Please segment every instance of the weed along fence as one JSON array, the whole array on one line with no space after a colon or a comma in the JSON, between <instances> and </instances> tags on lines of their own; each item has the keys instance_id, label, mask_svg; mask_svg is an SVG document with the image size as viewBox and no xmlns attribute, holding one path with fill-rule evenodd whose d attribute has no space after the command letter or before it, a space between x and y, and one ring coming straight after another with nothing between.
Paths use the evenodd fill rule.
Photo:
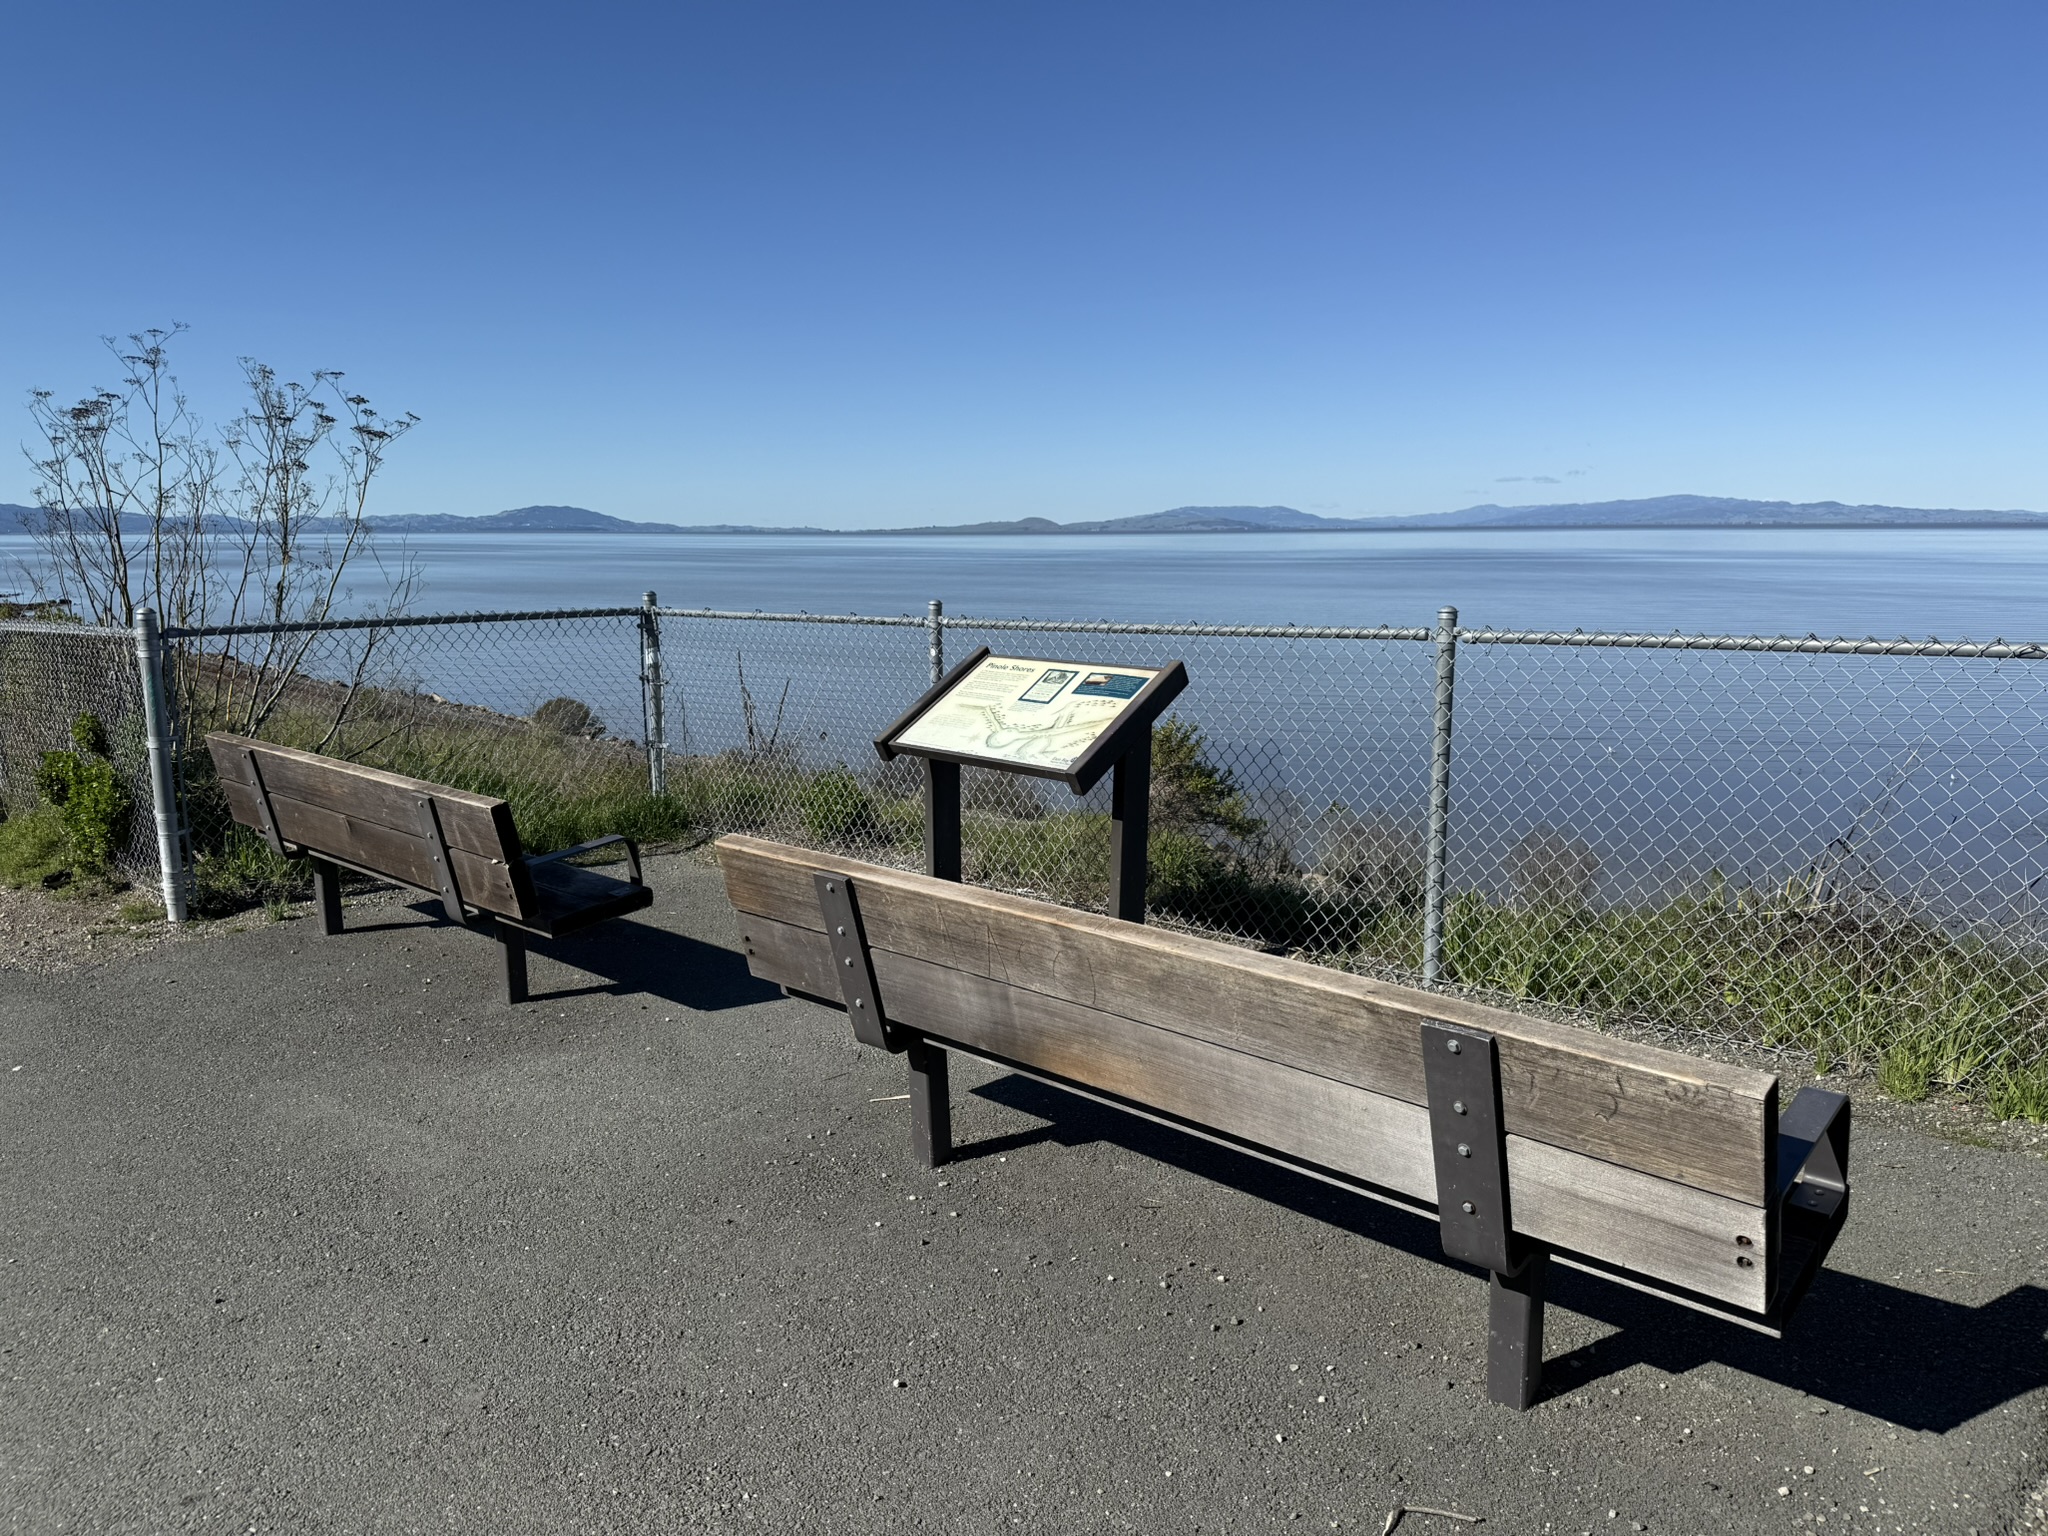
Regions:
<instances>
[{"instance_id":1,"label":"weed along fence","mask_svg":"<svg viewBox=\"0 0 2048 1536\"><path fill-rule=\"evenodd\" d=\"M168 717L160 692L159 641L152 627L105 628L71 624L0 621L0 812L39 825L17 828L0 874L14 882L63 876L75 860L139 882L160 883L163 869L178 869L183 850L175 842L175 822L163 829L174 841L160 845L151 807L177 808L171 785L152 786L152 768L169 768Z\"/></svg>"},{"instance_id":2,"label":"weed along fence","mask_svg":"<svg viewBox=\"0 0 2048 1536\"><path fill-rule=\"evenodd\" d=\"M2048 1112L2048 645L1506 632L1462 626L1448 608L1429 626L1360 628L1035 622L925 613L888 618L660 608L650 598L628 607L167 632L158 658L144 632L0 623L0 794L13 818L35 817L44 753L106 763L130 809L104 838L114 867L200 912L296 893L301 874L234 825L200 742L210 729L254 736L509 799L527 845L556 846L615 829L652 843L743 830L904 868L921 867L923 824L915 764L881 764L870 743L946 666L984 643L999 653L1135 665L1180 658L1191 683L1154 736L1149 893L1153 921L1338 967L1697 1043L1778 1046L1865 1071L1906 1097L1962 1084L2008 1114ZM1108 793L967 770L963 777L963 860L968 881L1100 911L1108 898ZM81 715L98 724L104 757L72 739Z\"/></svg>"}]
</instances>

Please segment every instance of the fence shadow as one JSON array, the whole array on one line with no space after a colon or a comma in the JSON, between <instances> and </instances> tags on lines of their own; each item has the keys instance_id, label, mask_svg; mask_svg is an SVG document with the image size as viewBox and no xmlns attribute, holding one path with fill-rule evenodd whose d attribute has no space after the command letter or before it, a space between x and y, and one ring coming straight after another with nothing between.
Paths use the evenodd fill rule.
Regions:
<instances>
[{"instance_id":1,"label":"fence shadow","mask_svg":"<svg viewBox=\"0 0 2048 1536\"><path fill-rule=\"evenodd\" d=\"M1978 1307L1829 1269L1821 1275L1780 1341L1561 1266L1552 1267L1551 1300L1619 1330L1606 1338L1546 1361L1544 1396L1567 1394L1642 1363L1676 1375L1713 1362L1905 1428L1943 1433L2048 1384L2048 1288L2025 1283ZM954 1157L969 1161L1048 1141L1065 1147L1104 1142L1318 1219L1344 1231L1444 1265L1446 1283L1469 1288L1472 1308L1486 1305L1476 1272L1443 1256L1435 1223L1164 1126L1102 1106L1022 1076L1007 1076L973 1090L976 1096L1049 1122L1042 1126L961 1146Z\"/></svg>"}]
</instances>

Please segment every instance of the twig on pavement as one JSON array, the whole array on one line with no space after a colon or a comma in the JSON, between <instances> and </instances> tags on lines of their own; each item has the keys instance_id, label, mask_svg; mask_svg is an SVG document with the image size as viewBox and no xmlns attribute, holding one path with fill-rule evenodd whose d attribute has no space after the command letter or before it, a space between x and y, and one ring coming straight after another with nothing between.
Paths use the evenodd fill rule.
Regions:
<instances>
[{"instance_id":1,"label":"twig on pavement","mask_svg":"<svg viewBox=\"0 0 2048 1536\"><path fill-rule=\"evenodd\" d=\"M1391 1536L1405 1515L1412 1514L1431 1515L1472 1524L1483 1523L1485 1517L1455 1511L1423 1506L1402 1505L1390 1512L1382 1529L1381 1536Z\"/></svg>"}]
</instances>

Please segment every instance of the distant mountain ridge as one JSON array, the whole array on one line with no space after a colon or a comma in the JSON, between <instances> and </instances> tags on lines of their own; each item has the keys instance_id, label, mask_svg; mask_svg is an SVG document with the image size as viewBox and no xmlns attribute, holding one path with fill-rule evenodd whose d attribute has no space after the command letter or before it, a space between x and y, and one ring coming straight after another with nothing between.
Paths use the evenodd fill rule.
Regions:
<instances>
[{"instance_id":1,"label":"distant mountain ridge","mask_svg":"<svg viewBox=\"0 0 2048 1536\"><path fill-rule=\"evenodd\" d=\"M1846 504L1833 501L1802 503L1681 495L1645 499L1503 507L1488 504L1446 513L1368 520L1375 527L1504 528L1664 527L1671 528L1760 527L2035 526L2048 526L2048 514L2019 509L1987 510L1909 508L1877 504Z\"/></svg>"},{"instance_id":2,"label":"distant mountain ridge","mask_svg":"<svg viewBox=\"0 0 2048 1536\"><path fill-rule=\"evenodd\" d=\"M1808 503L1676 495L1645 499L1519 506L1481 505L1443 513L1385 517L1334 518L1283 506L1190 506L1121 518L1061 523L1043 517L884 529L836 530L809 526L695 525L629 520L574 506L530 506L487 515L415 514L371 518L371 529L385 534L600 533L627 535L831 535L851 537L894 535L1092 535L1096 534L1446 531L1481 530L1944 527L2048 527L2048 514L2024 510L1925 509L1828 501ZM0 534L33 532L41 513L35 508L0 503ZM142 530L143 520L131 517L123 527Z\"/></svg>"},{"instance_id":3,"label":"distant mountain ridge","mask_svg":"<svg viewBox=\"0 0 2048 1536\"><path fill-rule=\"evenodd\" d=\"M529 506L487 515L416 514L372 517L369 521L374 531L400 533L547 532L649 533L660 534L695 531L676 524L630 521L584 508L569 506Z\"/></svg>"}]
</instances>

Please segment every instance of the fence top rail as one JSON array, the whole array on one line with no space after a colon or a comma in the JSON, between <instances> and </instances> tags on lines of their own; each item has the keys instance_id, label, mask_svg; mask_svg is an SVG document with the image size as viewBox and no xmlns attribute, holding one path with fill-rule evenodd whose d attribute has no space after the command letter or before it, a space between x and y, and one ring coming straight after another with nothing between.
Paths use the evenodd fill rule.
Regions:
<instances>
[{"instance_id":1,"label":"fence top rail","mask_svg":"<svg viewBox=\"0 0 2048 1536\"><path fill-rule=\"evenodd\" d=\"M164 628L162 635L167 639L226 637L241 635L301 633L410 627L597 618L641 617L645 610L641 606L392 616L279 623Z\"/></svg>"},{"instance_id":2,"label":"fence top rail","mask_svg":"<svg viewBox=\"0 0 2048 1536\"><path fill-rule=\"evenodd\" d=\"M859 626L991 632L1177 636L1257 639L1428 642L1439 638L1433 627L1169 623L1073 619L996 618L961 615L869 615L660 607L650 610L661 618ZM1521 646L2009 660L2048 660L2048 641L1942 641L1938 639L1762 636L1458 628L1459 643ZM650 611L642 605L390 616L265 624L165 627L163 638L177 639L605 618L640 618ZM128 638L128 629L30 620L0 620L0 632Z\"/></svg>"},{"instance_id":3,"label":"fence top rail","mask_svg":"<svg viewBox=\"0 0 2048 1536\"><path fill-rule=\"evenodd\" d=\"M104 626L42 620L0 620L0 632L112 639L133 642L135 632L131 629L115 626Z\"/></svg>"},{"instance_id":4,"label":"fence top rail","mask_svg":"<svg viewBox=\"0 0 2048 1536\"><path fill-rule=\"evenodd\" d=\"M1418 627L1375 626L1221 625L1191 623L1131 623L1095 620L989 619L949 615L937 620L943 627L961 630L1246 638L1409 641L1427 641L1435 638L1435 630Z\"/></svg>"},{"instance_id":5,"label":"fence top rail","mask_svg":"<svg viewBox=\"0 0 2048 1536\"><path fill-rule=\"evenodd\" d=\"M659 617L717 620L745 620L761 622L852 625L927 629L931 621L927 618L904 615L894 616L874 616L847 614L801 613L657 607L654 611Z\"/></svg>"},{"instance_id":6,"label":"fence top rail","mask_svg":"<svg viewBox=\"0 0 2048 1536\"><path fill-rule=\"evenodd\" d=\"M1592 648L1619 648L1767 653L2040 660L2048 659L2048 642L1944 642L1937 639L1914 640L1902 637L1894 640L1779 636L1738 636L1461 629L1456 632L1459 643Z\"/></svg>"}]
</instances>

